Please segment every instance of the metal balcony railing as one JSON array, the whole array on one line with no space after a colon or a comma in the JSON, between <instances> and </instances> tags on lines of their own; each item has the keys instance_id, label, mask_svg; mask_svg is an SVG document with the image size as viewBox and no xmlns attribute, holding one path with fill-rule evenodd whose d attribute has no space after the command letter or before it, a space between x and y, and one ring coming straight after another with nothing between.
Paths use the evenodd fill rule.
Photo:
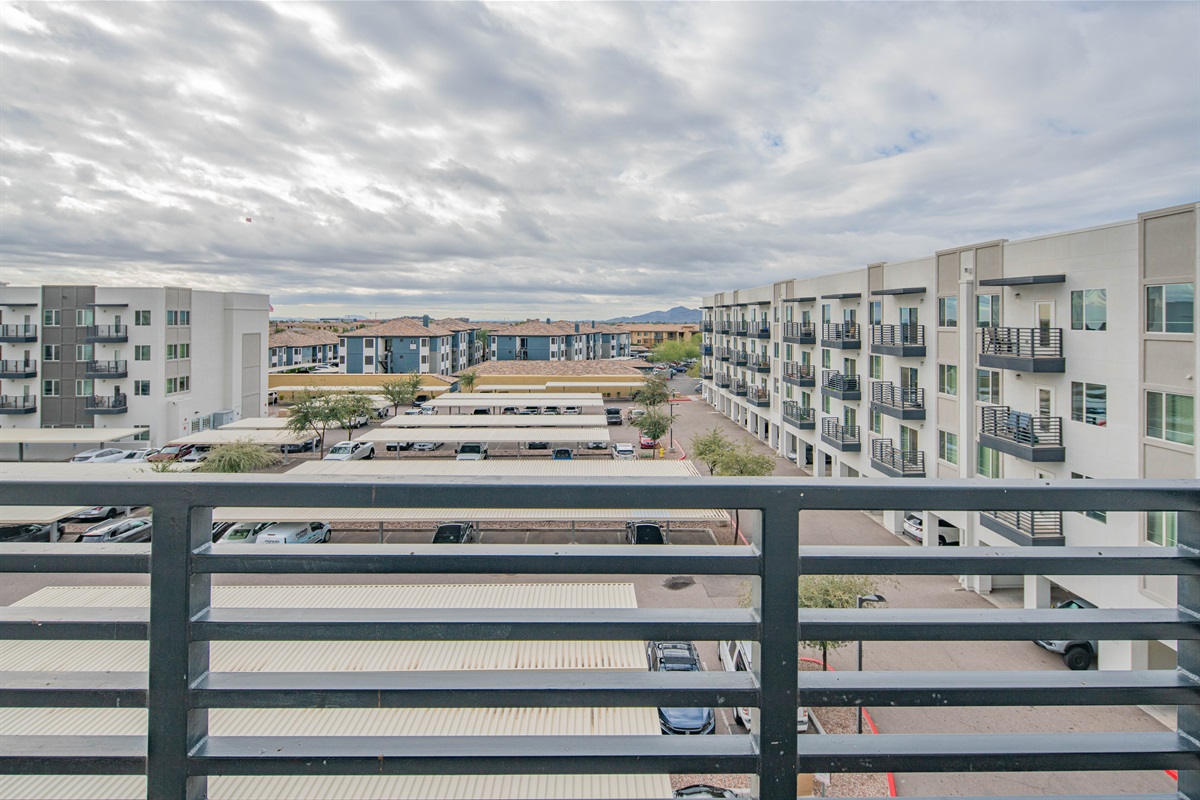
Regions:
<instances>
[{"instance_id":1,"label":"metal balcony railing","mask_svg":"<svg viewBox=\"0 0 1200 800\"><path fill-rule=\"evenodd\" d=\"M792 400L784 400L781 406L781 410L784 422L801 428L810 429L815 428L815 410L810 407L802 407L799 402Z\"/></svg>"},{"instance_id":2,"label":"metal balcony railing","mask_svg":"<svg viewBox=\"0 0 1200 800\"><path fill-rule=\"evenodd\" d=\"M144 607L0 606L0 639L33 641L122 639L148 642L146 669L133 672L7 672L0 681L0 704L25 708L146 708L144 736L28 735L5 730L0 770L11 775L145 775L147 797L191 800L209 796L209 776L515 775L563 771L594 774L730 772L756 774L760 800L795 800L798 773L831 772L972 772L1178 770L1178 797L1195 798L1200 774L1200 722L1190 710L1200 690L1200 569L1200 481L838 481L755 478L484 479L471 483L471 503L498 508L745 508L755 517L746 546L332 545L214 548L210 540L214 507L460 508L464 486L456 480L250 475L231 483L220 476L125 476L92 482L57 474L6 478L7 503L154 507L153 545L0 544L0 571L10 573L146 574L150 604ZM750 608L531 609L214 607L213 576L370 576L374 582L410 574L494 574L631 575L741 576L756 583ZM211 643L263 639L310 642L442 640L747 640L754 644L752 671L570 673L532 670L428 672L212 672ZM485 736L455 737L346 735L233 737L209 730L209 709L628 707L743 706L755 707L750 735ZM809 510L977 509L1075 511L1112 509L1115 497L1124 511L1178 511L1178 547L978 548L826 547L800 544ZM1130 609L798 608L798 575L803 574L899 575L1177 575L1179 607ZM1033 671L930 671L797 672L797 649L801 641L1178 640L1178 670ZM1178 732L969 733L885 733L873 736L797 735L796 716L799 703L815 706L995 706L1180 704Z\"/></svg>"},{"instance_id":3,"label":"metal balcony railing","mask_svg":"<svg viewBox=\"0 0 1200 800\"><path fill-rule=\"evenodd\" d=\"M842 425L836 417L824 417L822 421L822 426L821 430L822 436L843 444L860 444L860 429L858 425Z\"/></svg>"},{"instance_id":4,"label":"metal balcony railing","mask_svg":"<svg viewBox=\"0 0 1200 800\"><path fill-rule=\"evenodd\" d=\"M759 322L754 325L754 337L761 339L767 339L771 338L771 328L769 323L763 322Z\"/></svg>"},{"instance_id":5,"label":"metal balcony railing","mask_svg":"<svg viewBox=\"0 0 1200 800\"><path fill-rule=\"evenodd\" d=\"M714 380L717 386L723 388L729 388L733 379L727 374L723 373L716 373Z\"/></svg>"},{"instance_id":6,"label":"metal balcony railing","mask_svg":"<svg viewBox=\"0 0 1200 800\"><path fill-rule=\"evenodd\" d=\"M712 320L703 320L701 323L701 331L707 333L713 333L714 325Z\"/></svg>"},{"instance_id":7,"label":"metal balcony railing","mask_svg":"<svg viewBox=\"0 0 1200 800\"><path fill-rule=\"evenodd\" d=\"M762 407L769 407L771 402L769 391L765 388L752 384L748 384L746 388L746 395L747 399L750 404Z\"/></svg>"},{"instance_id":8,"label":"metal balcony railing","mask_svg":"<svg viewBox=\"0 0 1200 800\"><path fill-rule=\"evenodd\" d=\"M98 361L94 360L89 362L85 368L85 373L87 378L110 379L114 379L127 377L128 372L126 360L120 360Z\"/></svg>"},{"instance_id":9,"label":"metal balcony railing","mask_svg":"<svg viewBox=\"0 0 1200 800\"><path fill-rule=\"evenodd\" d=\"M885 473L893 477L925 477L924 451L913 450L905 451L895 449L891 439L876 438L871 442L871 459L875 466Z\"/></svg>"},{"instance_id":10,"label":"metal balcony railing","mask_svg":"<svg viewBox=\"0 0 1200 800\"><path fill-rule=\"evenodd\" d=\"M816 339L815 326L813 323L795 322L788 322L783 324L783 339L789 342L803 344L814 344Z\"/></svg>"},{"instance_id":11,"label":"metal balcony railing","mask_svg":"<svg viewBox=\"0 0 1200 800\"><path fill-rule=\"evenodd\" d=\"M716 323L716 328L718 333L729 335L732 323L728 320L721 320Z\"/></svg>"},{"instance_id":12,"label":"metal balcony railing","mask_svg":"<svg viewBox=\"0 0 1200 800\"><path fill-rule=\"evenodd\" d=\"M839 372L831 370L824 370L822 374L822 386L829 389L840 392L861 392L861 385L858 374L843 374Z\"/></svg>"},{"instance_id":13,"label":"metal balcony railing","mask_svg":"<svg viewBox=\"0 0 1200 800\"><path fill-rule=\"evenodd\" d=\"M37 340L37 324L4 324L0 326L0 341L7 342L28 342Z\"/></svg>"},{"instance_id":14,"label":"metal balcony railing","mask_svg":"<svg viewBox=\"0 0 1200 800\"><path fill-rule=\"evenodd\" d=\"M910 409L917 409L924 410L924 389L915 387L901 387L889 382L876 381L872 383L871 394L871 402L903 410Z\"/></svg>"},{"instance_id":15,"label":"metal balcony railing","mask_svg":"<svg viewBox=\"0 0 1200 800\"><path fill-rule=\"evenodd\" d=\"M925 333L923 325L900 324L902 325L871 325L871 345L910 345L925 346Z\"/></svg>"},{"instance_id":16,"label":"metal balcony railing","mask_svg":"<svg viewBox=\"0 0 1200 800\"><path fill-rule=\"evenodd\" d=\"M714 373L712 366L702 366L700 370L700 374L702 378L707 379L711 379Z\"/></svg>"},{"instance_id":17,"label":"metal balcony railing","mask_svg":"<svg viewBox=\"0 0 1200 800\"><path fill-rule=\"evenodd\" d=\"M1062 461L1065 456L1060 417L1038 416L1013 410L1007 406L986 406L981 408L980 443L1030 461Z\"/></svg>"},{"instance_id":18,"label":"metal balcony railing","mask_svg":"<svg viewBox=\"0 0 1200 800\"><path fill-rule=\"evenodd\" d=\"M744 320L740 320L733 323L732 334L738 336L748 336L750 331L750 323Z\"/></svg>"},{"instance_id":19,"label":"metal balcony railing","mask_svg":"<svg viewBox=\"0 0 1200 800\"><path fill-rule=\"evenodd\" d=\"M34 413L37 408L37 395L0 395L0 413L7 414L21 414Z\"/></svg>"},{"instance_id":20,"label":"metal balcony railing","mask_svg":"<svg viewBox=\"0 0 1200 800\"><path fill-rule=\"evenodd\" d=\"M85 335L85 340L89 342L110 342L115 343L126 342L128 339L128 326L124 325L93 325L88 327L87 331Z\"/></svg>"},{"instance_id":21,"label":"metal balcony railing","mask_svg":"<svg viewBox=\"0 0 1200 800\"><path fill-rule=\"evenodd\" d=\"M979 330L981 343L980 354L1024 358L1063 358L1062 328L1041 329L1037 328L987 327Z\"/></svg>"},{"instance_id":22,"label":"metal balcony railing","mask_svg":"<svg viewBox=\"0 0 1200 800\"><path fill-rule=\"evenodd\" d=\"M748 392L748 385L746 381L739 379L734 379L731 386L733 394L737 396L746 396Z\"/></svg>"},{"instance_id":23,"label":"metal balcony railing","mask_svg":"<svg viewBox=\"0 0 1200 800\"><path fill-rule=\"evenodd\" d=\"M733 352L733 363L738 366L747 366L749 359L747 351L735 350Z\"/></svg>"},{"instance_id":24,"label":"metal balcony railing","mask_svg":"<svg viewBox=\"0 0 1200 800\"><path fill-rule=\"evenodd\" d=\"M823 343L827 342L835 346L844 345L852 347L861 345L861 330L858 323L823 323L821 337Z\"/></svg>"},{"instance_id":25,"label":"metal balcony railing","mask_svg":"<svg viewBox=\"0 0 1200 800\"><path fill-rule=\"evenodd\" d=\"M713 345L709 343L701 344L701 354L707 356L713 356Z\"/></svg>"},{"instance_id":26,"label":"metal balcony railing","mask_svg":"<svg viewBox=\"0 0 1200 800\"><path fill-rule=\"evenodd\" d=\"M716 358L721 361L726 362L730 361L732 354L731 349L726 347L716 347L715 352Z\"/></svg>"},{"instance_id":27,"label":"metal balcony railing","mask_svg":"<svg viewBox=\"0 0 1200 800\"><path fill-rule=\"evenodd\" d=\"M1010 510L1001 511L980 512L982 517L987 517L998 522L1011 529L1036 539L1045 537L1062 539L1063 534L1062 513L1058 511L1026 511Z\"/></svg>"},{"instance_id":28,"label":"metal balcony railing","mask_svg":"<svg viewBox=\"0 0 1200 800\"><path fill-rule=\"evenodd\" d=\"M813 365L794 362L788 362L784 362L783 367L782 377L785 382L800 386L815 386L815 371Z\"/></svg>"},{"instance_id":29,"label":"metal balcony railing","mask_svg":"<svg viewBox=\"0 0 1200 800\"><path fill-rule=\"evenodd\" d=\"M19 379L23 378L36 377L37 373L37 363L31 360L0 360L0 379Z\"/></svg>"},{"instance_id":30,"label":"metal balcony railing","mask_svg":"<svg viewBox=\"0 0 1200 800\"><path fill-rule=\"evenodd\" d=\"M750 353L748 357L746 366L753 371L763 373L769 373L771 369L771 361L770 357L754 353Z\"/></svg>"},{"instance_id":31,"label":"metal balcony railing","mask_svg":"<svg viewBox=\"0 0 1200 800\"><path fill-rule=\"evenodd\" d=\"M102 396L90 396L85 399L85 411L93 413L123 413L127 411L128 397L125 393L120 395Z\"/></svg>"}]
</instances>

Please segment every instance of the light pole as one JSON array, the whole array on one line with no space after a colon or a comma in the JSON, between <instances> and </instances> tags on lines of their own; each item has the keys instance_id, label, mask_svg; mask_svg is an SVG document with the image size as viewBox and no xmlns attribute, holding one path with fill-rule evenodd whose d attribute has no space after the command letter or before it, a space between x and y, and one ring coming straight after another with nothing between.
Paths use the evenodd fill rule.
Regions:
<instances>
[{"instance_id":1,"label":"light pole","mask_svg":"<svg viewBox=\"0 0 1200 800\"><path fill-rule=\"evenodd\" d=\"M669 442L669 452L674 452L673 437L673 424L674 408L669 396L668 398L668 405L670 413Z\"/></svg>"},{"instance_id":2,"label":"light pole","mask_svg":"<svg viewBox=\"0 0 1200 800\"><path fill-rule=\"evenodd\" d=\"M882 595L876 593L864 596L858 596L856 599L856 608L861 609L865 603L882 603L887 601ZM863 654L862 639L857 641L857 668L858 672L862 672L863 662ZM857 733L862 735L863 729L863 711L862 704L859 703L857 709Z\"/></svg>"}]
</instances>

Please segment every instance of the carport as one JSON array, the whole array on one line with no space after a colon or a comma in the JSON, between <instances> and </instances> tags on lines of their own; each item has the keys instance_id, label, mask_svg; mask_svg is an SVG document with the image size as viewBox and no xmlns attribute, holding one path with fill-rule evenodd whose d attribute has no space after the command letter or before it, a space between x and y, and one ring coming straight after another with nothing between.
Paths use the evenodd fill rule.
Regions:
<instances>
[{"instance_id":1,"label":"carport","mask_svg":"<svg viewBox=\"0 0 1200 800\"><path fill-rule=\"evenodd\" d=\"M595 392L583 393L553 393L539 392L501 393L497 392L481 393L459 393L444 394L424 405L439 409L446 408L456 412L460 409L481 407L500 408L506 405L570 405L595 408L604 404L603 396Z\"/></svg>"},{"instance_id":2,"label":"carport","mask_svg":"<svg viewBox=\"0 0 1200 800\"><path fill-rule=\"evenodd\" d=\"M459 427L438 427L406 428L381 428L363 433L358 440L384 444L414 441L444 443L481 442L489 444L504 443L516 443L520 454L520 444L530 440L554 443L572 443L577 446L581 442L596 441L611 442L608 426L601 427L486 428ZM399 458L399 449L395 456Z\"/></svg>"},{"instance_id":3,"label":"carport","mask_svg":"<svg viewBox=\"0 0 1200 800\"><path fill-rule=\"evenodd\" d=\"M381 424L381 428L490 428L494 429L527 428L607 427L607 417L600 415L471 415L432 416L424 415L401 415L388 420Z\"/></svg>"},{"instance_id":4,"label":"carport","mask_svg":"<svg viewBox=\"0 0 1200 800\"><path fill-rule=\"evenodd\" d=\"M24 449L26 445L85 445L100 446L143 433L145 429L133 428L0 428L0 445L17 444L17 462L24 462Z\"/></svg>"},{"instance_id":5,"label":"carport","mask_svg":"<svg viewBox=\"0 0 1200 800\"><path fill-rule=\"evenodd\" d=\"M287 429L237 429L233 430L222 428L197 433L171 440L169 444L181 445L188 444L195 446L213 446L245 442L271 447L281 447L285 445L297 445L314 438L315 434L308 432L298 434ZM284 463L288 463L289 454L284 451Z\"/></svg>"},{"instance_id":6,"label":"carport","mask_svg":"<svg viewBox=\"0 0 1200 800\"><path fill-rule=\"evenodd\" d=\"M51 525L50 542L57 542L60 537L59 521L63 519L74 515L85 510L91 506L0 506L0 525L7 526L28 524Z\"/></svg>"}]
</instances>

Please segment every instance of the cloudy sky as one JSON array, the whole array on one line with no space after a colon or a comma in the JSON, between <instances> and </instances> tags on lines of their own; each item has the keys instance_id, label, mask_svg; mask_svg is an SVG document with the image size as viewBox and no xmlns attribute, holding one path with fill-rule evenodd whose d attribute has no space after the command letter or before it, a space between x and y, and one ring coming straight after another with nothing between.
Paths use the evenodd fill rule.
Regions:
<instances>
[{"instance_id":1,"label":"cloudy sky","mask_svg":"<svg viewBox=\"0 0 1200 800\"><path fill-rule=\"evenodd\" d=\"M929 255L938 248L1001 237L1014 238L1128 219L1139 211L1200 200L1200 3L538 3L194 3L16 3L0 8L0 279L12 283L170 284L270 293L277 315L410 314L602 318L697 302L703 293Z\"/></svg>"}]
</instances>

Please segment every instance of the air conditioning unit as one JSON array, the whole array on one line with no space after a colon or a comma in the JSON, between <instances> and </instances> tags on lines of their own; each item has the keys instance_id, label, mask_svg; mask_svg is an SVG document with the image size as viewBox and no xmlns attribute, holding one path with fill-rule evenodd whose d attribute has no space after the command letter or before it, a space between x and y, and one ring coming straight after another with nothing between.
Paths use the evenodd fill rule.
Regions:
<instances>
[{"instance_id":1,"label":"air conditioning unit","mask_svg":"<svg viewBox=\"0 0 1200 800\"><path fill-rule=\"evenodd\" d=\"M214 411L211 416L211 424L214 429L232 423L236 419L234 409Z\"/></svg>"}]
</instances>

